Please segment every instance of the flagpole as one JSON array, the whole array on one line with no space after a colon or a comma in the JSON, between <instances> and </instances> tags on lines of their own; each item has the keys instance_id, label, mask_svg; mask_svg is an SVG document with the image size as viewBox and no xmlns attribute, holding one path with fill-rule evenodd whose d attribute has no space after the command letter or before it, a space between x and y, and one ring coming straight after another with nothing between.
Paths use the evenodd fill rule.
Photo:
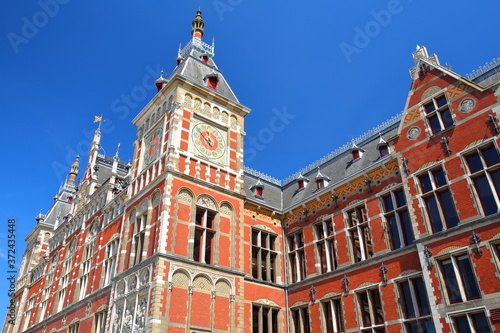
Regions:
<instances>
[{"instance_id":1,"label":"flagpole","mask_svg":"<svg viewBox=\"0 0 500 333\"><path fill-rule=\"evenodd\" d=\"M100 130L101 123L103 122L103 117L102 119L103 115L102 113L101 115L100 118L101 116L101 121L99 121L98 129Z\"/></svg>"}]
</instances>

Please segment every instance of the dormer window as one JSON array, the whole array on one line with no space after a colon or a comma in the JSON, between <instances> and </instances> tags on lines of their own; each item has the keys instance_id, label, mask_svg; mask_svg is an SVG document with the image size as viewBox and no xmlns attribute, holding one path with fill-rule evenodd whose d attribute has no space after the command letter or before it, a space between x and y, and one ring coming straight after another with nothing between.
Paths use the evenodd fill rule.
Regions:
<instances>
[{"instance_id":1,"label":"dormer window","mask_svg":"<svg viewBox=\"0 0 500 333\"><path fill-rule=\"evenodd\" d=\"M257 183L251 187L250 188L250 189L253 193L255 197L262 198L263 198L264 184L258 179Z\"/></svg>"},{"instance_id":2,"label":"dormer window","mask_svg":"<svg viewBox=\"0 0 500 333\"><path fill-rule=\"evenodd\" d=\"M322 174L318 167L318 173L316 176L316 180L317 190L319 190L327 186L330 179Z\"/></svg>"},{"instance_id":3,"label":"dormer window","mask_svg":"<svg viewBox=\"0 0 500 333\"><path fill-rule=\"evenodd\" d=\"M307 178L306 178L301 174L297 177L296 182L297 180L297 189L298 191L304 189L309 181Z\"/></svg>"},{"instance_id":4,"label":"dormer window","mask_svg":"<svg viewBox=\"0 0 500 333\"><path fill-rule=\"evenodd\" d=\"M262 197L263 195L263 186L256 186L255 189L255 195L259 197Z\"/></svg>"},{"instance_id":5,"label":"dormer window","mask_svg":"<svg viewBox=\"0 0 500 333\"><path fill-rule=\"evenodd\" d=\"M218 86L218 82L219 80L217 74L210 74L205 77L206 83L208 88L215 90L217 90Z\"/></svg>"},{"instance_id":6,"label":"dormer window","mask_svg":"<svg viewBox=\"0 0 500 333\"><path fill-rule=\"evenodd\" d=\"M386 141L383 139L381 133L380 135L380 139L378 145L377 143L377 148L379 151L380 157L383 157L389 155L390 152L389 147Z\"/></svg>"},{"instance_id":7,"label":"dormer window","mask_svg":"<svg viewBox=\"0 0 500 333\"><path fill-rule=\"evenodd\" d=\"M364 152L364 150L360 148L354 143L351 149L351 152L353 161L357 161L357 160L361 159L362 156Z\"/></svg>"},{"instance_id":8,"label":"dormer window","mask_svg":"<svg viewBox=\"0 0 500 333\"><path fill-rule=\"evenodd\" d=\"M389 154L389 150L388 145L381 145L377 148L379 149L380 157L383 157Z\"/></svg>"}]
</instances>

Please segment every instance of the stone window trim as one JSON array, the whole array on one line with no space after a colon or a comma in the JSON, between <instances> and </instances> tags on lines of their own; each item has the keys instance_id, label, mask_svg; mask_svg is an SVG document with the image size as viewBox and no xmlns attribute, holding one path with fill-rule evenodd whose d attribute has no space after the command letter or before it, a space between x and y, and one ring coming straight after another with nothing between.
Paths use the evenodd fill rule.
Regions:
<instances>
[{"instance_id":1,"label":"stone window trim","mask_svg":"<svg viewBox=\"0 0 500 333\"><path fill-rule=\"evenodd\" d=\"M329 297L321 300L321 308L322 328L322 332L345 332L346 321L345 321L342 296L338 294L338 296Z\"/></svg>"},{"instance_id":2,"label":"stone window trim","mask_svg":"<svg viewBox=\"0 0 500 333\"><path fill-rule=\"evenodd\" d=\"M378 329L385 330L385 314L383 308L383 303L379 287L380 283L373 283L354 290L352 291L355 296L356 309L359 326L359 331L363 333L368 332L377 332ZM369 321L368 323L363 315L363 309L368 309ZM379 304L381 312L382 319L377 318L378 311L376 311ZM367 307L363 307L364 296L366 297Z\"/></svg>"},{"instance_id":3,"label":"stone window trim","mask_svg":"<svg viewBox=\"0 0 500 333\"><path fill-rule=\"evenodd\" d=\"M491 138L470 147L459 153L468 184L473 195L478 211L483 216L488 216L500 212L500 193L499 195L500 188L497 188L493 179L492 180L492 175L496 174L500 169L500 164L496 163L488 166L489 162L485 159L485 151L492 148L496 151L497 155L499 154L499 149L495 139ZM481 194L478 188L479 185L474 181L484 177L493 197L493 204L497 206L497 211L488 212L489 209L484 201L483 197L485 194ZM473 170L468 159L475 155L479 156L483 169Z\"/></svg>"},{"instance_id":4,"label":"stone window trim","mask_svg":"<svg viewBox=\"0 0 500 333\"><path fill-rule=\"evenodd\" d=\"M311 314L308 305L301 305L303 306L298 306L290 308L290 317L293 329L293 332L298 333L311 333Z\"/></svg>"},{"instance_id":5,"label":"stone window trim","mask_svg":"<svg viewBox=\"0 0 500 333\"><path fill-rule=\"evenodd\" d=\"M475 273L475 266L472 260L474 256L469 246L457 248L445 253L435 255L433 259L437 268L441 291L446 304L462 304L472 300L481 299L482 297L482 291L480 288L479 282ZM464 277L464 273L458 262L459 259L463 259L466 255L472 271L472 277L475 281L467 281L468 277ZM456 281L458 290L452 291L449 289L453 286L451 282L454 278ZM448 265L448 270L452 269L451 276L446 276L444 264ZM458 295L461 299L452 300ZM478 295L468 295L472 292ZM453 291L455 295L449 293Z\"/></svg>"},{"instance_id":6,"label":"stone window trim","mask_svg":"<svg viewBox=\"0 0 500 333\"><path fill-rule=\"evenodd\" d=\"M394 286L396 295L398 295L401 319L408 332L412 331L411 327L416 328L421 333L427 333L427 328L435 330L432 315L431 304L429 300L424 278L421 272L414 272L414 273L398 277L394 279ZM418 290L417 280L421 281L424 290ZM405 294L403 284L408 283L408 288L406 292L411 294ZM424 302L427 304L422 304L421 296L425 297ZM411 303L411 309L406 308L408 303ZM426 326L425 323L430 323L431 327ZM409 295L409 299L405 298ZM426 309L428 312L424 313Z\"/></svg>"},{"instance_id":7,"label":"stone window trim","mask_svg":"<svg viewBox=\"0 0 500 333\"><path fill-rule=\"evenodd\" d=\"M370 258L374 256L374 249L372 239L370 222L371 220L368 210L366 207L366 201L361 201L351 205L343 210L344 223L349 245L350 258L353 263L359 262ZM356 236L359 241L359 248L356 244Z\"/></svg>"},{"instance_id":8,"label":"stone window trim","mask_svg":"<svg viewBox=\"0 0 500 333\"><path fill-rule=\"evenodd\" d=\"M452 332L459 332L455 325L454 319L458 317L465 316L469 319L469 323L471 323L470 319L470 315L479 314L483 313L485 316L489 326L490 332L493 332L491 328L490 315L489 310L484 306L478 306L480 307L475 307L449 312L446 313L446 320L450 325L452 329ZM471 332L474 333L479 333L472 325Z\"/></svg>"},{"instance_id":9,"label":"stone window trim","mask_svg":"<svg viewBox=\"0 0 500 333\"><path fill-rule=\"evenodd\" d=\"M432 234L455 227L460 224L460 222L456 208L455 201L453 197L447 171L442 163L435 163L420 170L413 175L414 179L414 185L418 194L419 206L423 214L427 230ZM425 189L426 185L423 179L428 177L429 181L428 185L429 189ZM446 205L443 201L443 196L448 201L452 205ZM445 182L441 185L438 181ZM440 180L436 176L442 176ZM442 175L440 173L442 170Z\"/></svg>"},{"instance_id":10,"label":"stone window trim","mask_svg":"<svg viewBox=\"0 0 500 333\"><path fill-rule=\"evenodd\" d=\"M454 127L455 123L454 118L455 118L453 110L451 107L451 102L448 97L447 92L448 88L447 87L440 90L418 103L422 118L423 118L426 125L426 130L431 137L439 135L448 129ZM447 119L443 120L443 111L448 110L449 116L452 119ZM442 105L438 105L437 102L441 97L445 97L446 103ZM434 104L434 110L431 111L427 111L426 106L430 104ZM445 112L446 118L448 116Z\"/></svg>"},{"instance_id":11,"label":"stone window trim","mask_svg":"<svg viewBox=\"0 0 500 333\"><path fill-rule=\"evenodd\" d=\"M415 239L415 234L411 217L414 212L411 208L411 200L409 201L404 187L396 186L377 194L379 201L380 210L383 221L385 225L385 233L387 237L389 247L393 250L409 246L413 244ZM402 193L405 203L400 202L400 198L396 195ZM392 207L388 207L388 203L392 205ZM397 232L397 238L393 234ZM386 201L390 198L390 202ZM409 225L405 224L409 221Z\"/></svg>"},{"instance_id":12,"label":"stone window trim","mask_svg":"<svg viewBox=\"0 0 500 333\"><path fill-rule=\"evenodd\" d=\"M315 249L317 257L317 262L316 266L321 274L336 270L338 266L338 259L335 234L335 222L332 215L329 217L325 218L318 221L313 225L315 238Z\"/></svg>"},{"instance_id":13,"label":"stone window trim","mask_svg":"<svg viewBox=\"0 0 500 333\"><path fill-rule=\"evenodd\" d=\"M257 279L273 282L276 282L279 266L278 260L280 251L278 248L278 243L279 235L275 233L254 226L252 229L252 276ZM254 268L254 259L255 261L255 271Z\"/></svg>"},{"instance_id":14,"label":"stone window trim","mask_svg":"<svg viewBox=\"0 0 500 333\"><path fill-rule=\"evenodd\" d=\"M290 279L292 283L297 282L304 280L307 276L306 260L305 249L306 244L304 240L304 234L302 228L286 236L286 244L289 266Z\"/></svg>"}]
</instances>

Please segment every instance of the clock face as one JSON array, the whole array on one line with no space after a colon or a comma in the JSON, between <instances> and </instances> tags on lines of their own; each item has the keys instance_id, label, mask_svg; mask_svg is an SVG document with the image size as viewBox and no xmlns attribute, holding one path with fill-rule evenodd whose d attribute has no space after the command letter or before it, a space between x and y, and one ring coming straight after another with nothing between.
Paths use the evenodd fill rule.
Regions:
<instances>
[{"instance_id":1,"label":"clock face","mask_svg":"<svg viewBox=\"0 0 500 333\"><path fill-rule=\"evenodd\" d=\"M160 150L161 142L162 131L161 127L157 129L152 133L152 134L145 139L145 144L144 165L148 165L158 157L159 157L161 149Z\"/></svg>"},{"instance_id":2,"label":"clock face","mask_svg":"<svg viewBox=\"0 0 500 333\"><path fill-rule=\"evenodd\" d=\"M224 156L226 149L226 144L223 136L219 130L212 126L208 124L202 123L198 123L193 127L192 136L192 141L197 151L203 155L211 159L219 159Z\"/></svg>"}]
</instances>

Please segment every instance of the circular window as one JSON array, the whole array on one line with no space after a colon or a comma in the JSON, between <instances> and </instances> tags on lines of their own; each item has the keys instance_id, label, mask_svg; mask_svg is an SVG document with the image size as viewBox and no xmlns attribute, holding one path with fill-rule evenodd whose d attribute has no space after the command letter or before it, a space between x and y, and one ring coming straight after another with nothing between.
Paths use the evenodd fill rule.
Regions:
<instances>
[{"instance_id":1,"label":"circular window","mask_svg":"<svg viewBox=\"0 0 500 333\"><path fill-rule=\"evenodd\" d=\"M416 126L415 126L413 127L412 127L408 130L407 135L408 139L412 140L416 140L419 136L421 132L420 128Z\"/></svg>"}]
</instances>

